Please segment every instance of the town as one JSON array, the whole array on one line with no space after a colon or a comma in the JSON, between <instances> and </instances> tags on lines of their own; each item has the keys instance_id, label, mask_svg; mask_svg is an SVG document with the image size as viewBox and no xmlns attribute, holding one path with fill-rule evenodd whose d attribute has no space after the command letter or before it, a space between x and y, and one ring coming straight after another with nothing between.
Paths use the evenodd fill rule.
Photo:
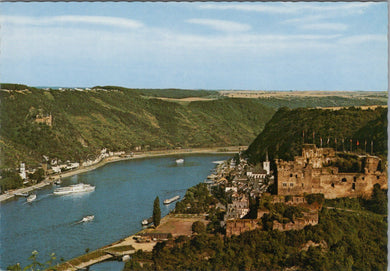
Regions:
<instances>
[{"instance_id":1,"label":"town","mask_svg":"<svg viewBox=\"0 0 390 271\"><path fill-rule=\"evenodd\" d=\"M304 144L302 148L302 155L297 157L292 161L275 160L276 174L271 170L268 155L265 161L255 166L251 165L240 155L226 163L219 164L216 169L216 173L209 176L207 182L210 191L221 186L230 202L227 206L217 205L226 212L222 223L226 228L226 236L238 235L244 232L258 228L262 228L262 219L265 214L269 214L270 210L266 208L267 204L261 204L268 201L268 205L281 203L291 206L295 206L301 209L298 216L287 219L272 220L272 230L299 230L308 225L318 225L318 212L324 199L331 199L345 197L370 197L375 184L379 184L382 189L387 189L387 165L381 165L382 161L379 157L370 155L355 155L361 160L363 168L353 172L344 172L335 165L339 155L346 155L340 152L337 156L334 148L318 148L313 144ZM247 218L250 211L250 200L256 199L260 200L260 204L255 205L255 217ZM269 191L273 185L277 192L271 195ZM318 201L313 200L317 196Z\"/></svg>"},{"instance_id":2,"label":"town","mask_svg":"<svg viewBox=\"0 0 390 271\"><path fill-rule=\"evenodd\" d=\"M205 181L188 190L183 200L178 202L175 209L168 215L160 225L151 225L134 235L113 244L74 259L57 266L58 270L66 270L77 263L77 267L84 267L108 258L126 261L144 263L145 261L132 256L155 251L158 243L165 242L169 248L175 243L196 236L207 229L217 235L222 233L228 238L241 235L246 232L256 230L284 232L302 230L308 226L316 226L319 222L320 212L326 199L363 197L370 198L374 188L387 189L387 166L379 157L367 154L360 154L341 152L336 152L332 147L324 148L311 144L303 144L301 155L295 157L293 161L284 161L278 158L273 163L269 160L267 152L265 161L252 165L245 156L245 152L240 151L232 158L225 161L214 161L217 165ZM336 165L340 157L350 156L359 160L361 167L352 172L345 172L345 168ZM308 241L304 246L306 250L310 247L319 247L326 250L328 244L323 240L319 242ZM123 248L123 252L115 255L107 251ZM276 170L271 170L274 164ZM195 199L192 194L198 195Z\"/></svg>"}]
</instances>

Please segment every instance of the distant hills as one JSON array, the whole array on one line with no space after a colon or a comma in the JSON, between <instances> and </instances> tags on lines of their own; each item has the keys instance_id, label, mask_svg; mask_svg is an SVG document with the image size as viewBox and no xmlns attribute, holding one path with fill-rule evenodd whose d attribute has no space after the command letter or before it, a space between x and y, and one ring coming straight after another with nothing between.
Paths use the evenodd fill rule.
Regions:
<instances>
[{"instance_id":1,"label":"distant hills","mask_svg":"<svg viewBox=\"0 0 390 271\"><path fill-rule=\"evenodd\" d=\"M94 157L103 148L115 151L134 151L138 146L144 150L215 146L248 145L254 140L280 106L299 107L369 105L386 104L382 96L366 94L366 98L349 96L293 97L280 95L276 98L259 97L255 98L232 98L226 97L215 91L168 89L133 89L111 86L99 86L88 89L51 89L45 90L17 84L1 84L0 96L1 100L1 116L0 144L2 156L1 167L16 167L22 160L29 166L39 165L44 155L63 160L79 161ZM288 109L282 109L273 118L272 124L283 116L288 117ZM287 136L282 132L278 132L273 140ZM368 121L375 120L370 117ZM51 122L46 121L51 117Z\"/></svg>"},{"instance_id":2,"label":"distant hills","mask_svg":"<svg viewBox=\"0 0 390 271\"><path fill-rule=\"evenodd\" d=\"M371 152L371 141L373 141L373 151L375 155L387 156L387 108L380 108L364 110L357 108L339 109L341 110L307 109L301 108L292 110L288 108L284 107L278 110L272 118L266 125L264 129L250 145L246 153L250 160L255 163L264 160L267 150L271 159L279 158L286 160L293 160L295 155L301 155L302 143L314 143L320 148L322 139L322 147L332 147L338 150L352 150L358 152Z\"/></svg>"}]
</instances>

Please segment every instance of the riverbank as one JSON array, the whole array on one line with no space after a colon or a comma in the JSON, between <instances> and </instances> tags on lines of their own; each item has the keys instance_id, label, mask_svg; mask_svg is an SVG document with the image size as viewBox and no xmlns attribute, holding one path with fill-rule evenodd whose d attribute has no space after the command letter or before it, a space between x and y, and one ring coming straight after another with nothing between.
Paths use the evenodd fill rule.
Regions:
<instances>
[{"instance_id":1,"label":"riverbank","mask_svg":"<svg viewBox=\"0 0 390 271\"><path fill-rule=\"evenodd\" d=\"M55 267L57 271L74 271L86 268L93 265L104 261L117 259L126 255L130 255L134 253L138 250L142 250L145 252L152 252L153 248L159 241L152 239L146 242L137 242L136 239L139 235L146 234L171 234L174 238L180 236L192 236L192 224L196 221L201 221L206 224L207 222L204 216L200 215L181 215L169 214L161 219L161 224L156 228L150 228L144 229L135 234L113 243L93 251L67 261L60 264Z\"/></svg>"},{"instance_id":2,"label":"riverbank","mask_svg":"<svg viewBox=\"0 0 390 271\"><path fill-rule=\"evenodd\" d=\"M211 154L215 153L222 154L236 153L247 148L247 146L232 146L228 147L202 148L186 149L164 150L143 152L141 153L134 153L134 156L128 157L112 156L104 159L97 164L86 167L80 167L74 170L64 172L60 174L52 175L48 177L44 180L38 184L23 188L8 191L4 194L0 195L0 202L2 202L14 198L16 194L29 193L35 190L51 184L55 181L60 178L64 178L79 174L93 170L103 166L109 163L128 160L148 158L157 157L178 155L210 153Z\"/></svg>"}]
</instances>

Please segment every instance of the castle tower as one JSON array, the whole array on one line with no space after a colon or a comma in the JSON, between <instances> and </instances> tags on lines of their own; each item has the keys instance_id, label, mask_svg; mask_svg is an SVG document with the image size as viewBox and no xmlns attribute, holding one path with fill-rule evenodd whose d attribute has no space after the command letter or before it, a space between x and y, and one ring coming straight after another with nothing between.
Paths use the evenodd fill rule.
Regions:
<instances>
[{"instance_id":1,"label":"castle tower","mask_svg":"<svg viewBox=\"0 0 390 271\"><path fill-rule=\"evenodd\" d=\"M268 151L266 151L266 161L263 162L263 169L266 170L268 176L270 173L270 162L268 158Z\"/></svg>"},{"instance_id":2,"label":"castle tower","mask_svg":"<svg viewBox=\"0 0 390 271\"><path fill-rule=\"evenodd\" d=\"M366 156L365 161L365 173L367 174L371 173L372 174L376 172L374 171L377 171L378 166L380 159L378 157L372 156Z\"/></svg>"}]
</instances>

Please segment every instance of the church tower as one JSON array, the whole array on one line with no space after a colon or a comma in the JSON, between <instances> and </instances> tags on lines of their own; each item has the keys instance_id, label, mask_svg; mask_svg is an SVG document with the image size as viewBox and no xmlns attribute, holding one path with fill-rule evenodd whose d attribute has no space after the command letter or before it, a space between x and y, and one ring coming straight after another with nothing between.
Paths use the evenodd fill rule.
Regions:
<instances>
[{"instance_id":1,"label":"church tower","mask_svg":"<svg viewBox=\"0 0 390 271\"><path fill-rule=\"evenodd\" d=\"M268 176L270 173L270 163L268 157L268 151L266 151L266 161L263 162L263 169L266 170Z\"/></svg>"}]
</instances>

